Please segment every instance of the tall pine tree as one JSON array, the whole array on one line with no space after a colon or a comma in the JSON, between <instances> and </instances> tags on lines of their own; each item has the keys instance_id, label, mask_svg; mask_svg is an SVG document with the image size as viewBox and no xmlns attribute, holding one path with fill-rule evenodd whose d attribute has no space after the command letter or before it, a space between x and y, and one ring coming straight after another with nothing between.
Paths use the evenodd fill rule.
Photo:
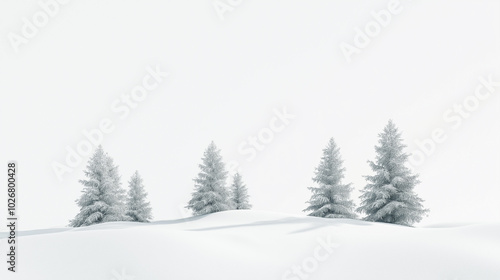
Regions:
<instances>
[{"instance_id":1,"label":"tall pine tree","mask_svg":"<svg viewBox=\"0 0 500 280\"><path fill-rule=\"evenodd\" d=\"M231 187L231 195L232 209L239 210L247 209L251 209L252 206L249 203L249 198L248 191L246 187L242 181L242 176L238 173L236 173L233 177L233 183Z\"/></svg>"},{"instance_id":2,"label":"tall pine tree","mask_svg":"<svg viewBox=\"0 0 500 280\"><path fill-rule=\"evenodd\" d=\"M413 175L405 165L409 156L402 151L406 147L402 142L401 134L396 127L394 123L390 120L379 137L379 144L375 146L376 154L376 162L368 161L375 175L365 177L368 183L365 187L361 196L362 204L357 210L368 215L363 219L369 221L391 223L410 226L417 222L421 221L422 217L429 211L423 208L423 200L416 195L413 190L415 186L419 183L418 175Z\"/></svg>"},{"instance_id":3,"label":"tall pine tree","mask_svg":"<svg viewBox=\"0 0 500 280\"><path fill-rule=\"evenodd\" d=\"M313 181L319 185L318 187L310 187L312 195L309 201L309 205L304 211L311 211L310 216L314 216L328 218L357 218L354 209L354 204L350 197L350 193L352 190L351 184L342 184L345 169L342 166L342 161L339 150L333 138L331 138L328 143L327 147L323 151L323 155L318 167L316 169Z\"/></svg>"},{"instance_id":4,"label":"tall pine tree","mask_svg":"<svg viewBox=\"0 0 500 280\"><path fill-rule=\"evenodd\" d=\"M112 183L110 186L109 193L113 195L115 198L110 210L114 217L110 217L108 221L129 221L130 219L126 214L126 192L121 183L121 178L118 171L118 166L114 164L113 159L106 154L106 161L109 178L110 178Z\"/></svg>"},{"instance_id":5,"label":"tall pine tree","mask_svg":"<svg viewBox=\"0 0 500 280\"><path fill-rule=\"evenodd\" d=\"M71 222L70 220L70 226L76 227L87 226L100 223L115 221L121 221L128 220L124 213L125 209L124 200L124 191L120 186L118 171L118 167L113 164L113 160L103 151L102 146L99 146L88 162L87 168L84 172L88 180L80 180L84 187L81 197L76 201L81 210Z\"/></svg>"},{"instance_id":6,"label":"tall pine tree","mask_svg":"<svg viewBox=\"0 0 500 280\"><path fill-rule=\"evenodd\" d=\"M129 182L129 187L127 199L127 214L131 219L132 221L141 222L149 222L152 218L152 209L150 206L150 202L146 201L147 193L144 188L143 181L137 170L132 176Z\"/></svg>"},{"instance_id":7,"label":"tall pine tree","mask_svg":"<svg viewBox=\"0 0 500 280\"><path fill-rule=\"evenodd\" d=\"M187 208L192 210L194 215L202 215L231 209L229 196L229 192L226 187L227 172L221 156L220 151L212 141L211 143L204 153L204 156L202 162L199 166L201 170L196 179L194 179L195 185L195 190L192 194L192 198L188 203Z\"/></svg>"}]
</instances>

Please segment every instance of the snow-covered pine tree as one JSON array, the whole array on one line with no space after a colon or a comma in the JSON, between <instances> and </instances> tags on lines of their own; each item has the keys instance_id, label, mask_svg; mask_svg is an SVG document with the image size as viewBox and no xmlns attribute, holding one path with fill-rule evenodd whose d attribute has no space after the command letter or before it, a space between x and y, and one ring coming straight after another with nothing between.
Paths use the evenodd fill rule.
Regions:
<instances>
[{"instance_id":1,"label":"snow-covered pine tree","mask_svg":"<svg viewBox=\"0 0 500 280\"><path fill-rule=\"evenodd\" d=\"M118 221L131 221L130 217L126 213L127 209L126 204L126 193L125 189L121 185L121 177L119 176L118 167L114 163L113 159L106 154L106 161L108 173L112 183L110 186L109 193L113 195L109 196L115 198L110 208L107 219L103 222Z\"/></svg>"},{"instance_id":2,"label":"snow-covered pine tree","mask_svg":"<svg viewBox=\"0 0 500 280\"><path fill-rule=\"evenodd\" d=\"M150 203L146 201L147 193L144 188L143 181L137 170L132 176L129 182L129 187L127 201L127 214L133 221L140 222L149 222L152 218L152 210L150 206Z\"/></svg>"},{"instance_id":3,"label":"snow-covered pine tree","mask_svg":"<svg viewBox=\"0 0 500 280\"><path fill-rule=\"evenodd\" d=\"M233 183L231 187L231 208L236 210L251 209L251 204L249 204L249 198L248 191L246 187L242 181L242 176L238 173L236 173L233 177Z\"/></svg>"},{"instance_id":4,"label":"snow-covered pine tree","mask_svg":"<svg viewBox=\"0 0 500 280\"><path fill-rule=\"evenodd\" d=\"M364 220L369 221L391 223L410 226L421 220L428 210L423 208L423 200L416 195L413 190L415 186L419 183L418 175L413 175L409 169L405 166L408 156L403 150L406 146L402 142L401 134L391 119L385 127L383 133L379 134L379 144L375 146L376 154L376 158L375 162L369 160L370 167L376 174L372 176L365 176L368 182L363 191L363 193L360 197L362 201L358 211L367 215Z\"/></svg>"},{"instance_id":5,"label":"snow-covered pine tree","mask_svg":"<svg viewBox=\"0 0 500 280\"><path fill-rule=\"evenodd\" d=\"M350 198L350 194L352 190L351 184L342 184L345 169L342 166L343 161L341 160L339 149L332 137L323 151L323 155L318 167L316 169L313 181L320 186L314 187L307 188L312 191L312 196L308 202L309 206L302 211L313 211L308 215L327 218L357 218L354 209L355 205Z\"/></svg>"},{"instance_id":6,"label":"snow-covered pine tree","mask_svg":"<svg viewBox=\"0 0 500 280\"><path fill-rule=\"evenodd\" d=\"M231 209L229 196L229 192L225 186L227 175L220 151L212 141L211 143L204 153L204 156L202 162L199 166L201 170L196 179L194 179L195 185L195 190L192 194L192 198L188 203L187 208L192 210L194 215L202 215Z\"/></svg>"},{"instance_id":7,"label":"snow-covered pine tree","mask_svg":"<svg viewBox=\"0 0 500 280\"><path fill-rule=\"evenodd\" d=\"M87 180L79 180L84 186L81 197L76 201L81 210L71 222L70 220L70 226L76 227L87 226L100 223L114 221L121 221L126 220L124 213L124 208L123 191L120 187L117 167L113 165L113 160L104 152L102 146L99 146L87 164L87 170L84 171Z\"/></svg>"}]
</instances>

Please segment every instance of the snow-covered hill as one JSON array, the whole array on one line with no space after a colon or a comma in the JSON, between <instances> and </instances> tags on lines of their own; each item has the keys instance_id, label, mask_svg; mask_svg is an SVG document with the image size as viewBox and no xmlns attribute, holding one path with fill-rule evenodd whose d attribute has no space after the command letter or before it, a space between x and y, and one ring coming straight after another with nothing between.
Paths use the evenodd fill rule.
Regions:
<instances>
[{"instance_id":1,"label":"snow-covered hill","mask_svg":"<svg viewBox=\"0 0 500 280\"><path fill-rule=\"evenodd\" d=\"M224 280L343 279L385 279L412 280L453 279L500 280L500 223L449 227L414 228L344 219L333 220L310 217L300 217L268 212L239 210L223 212L200 217L146 224L124 222L104 224L82 228L71 229L67 228L24 232L19 233L18 241L19 245L17 273L8 272L5 262L0 272L0 279L47 280L100 280L211 279ZM2 256L7 251L6 234L2 233L0 241Z\"/></svg>"}]
</instances>

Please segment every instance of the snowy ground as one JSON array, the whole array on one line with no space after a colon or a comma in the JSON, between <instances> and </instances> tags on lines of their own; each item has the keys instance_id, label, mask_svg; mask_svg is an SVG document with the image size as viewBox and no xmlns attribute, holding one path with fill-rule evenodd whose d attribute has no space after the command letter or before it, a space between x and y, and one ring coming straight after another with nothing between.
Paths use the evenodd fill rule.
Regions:
<instances>
[{"instance_id":1,"label":"snowy ground","mask_svg":"<svg viewBox=\"0 0 500 280\"><path fill-rule=\"evenodd\" d=\"M477 280L500 279L500 223L492 224L449 226L422 228L411 228L393 225L341 219L337 220L293 216L277 213L254 211L228 211L200 217L143 224L125 222L105 224L83 228L71 229L67 228L21 232L18 239L19 244L17 273L8 272L4 261L0 273L0 279L47 280L77 279L94 280L216 279L220 280L311 279L376 279L421 280L444 279L453 280L472 279ZM0 235L0 248L3 256L6 251L6 232Z\"/></svg>"}]
</instances>

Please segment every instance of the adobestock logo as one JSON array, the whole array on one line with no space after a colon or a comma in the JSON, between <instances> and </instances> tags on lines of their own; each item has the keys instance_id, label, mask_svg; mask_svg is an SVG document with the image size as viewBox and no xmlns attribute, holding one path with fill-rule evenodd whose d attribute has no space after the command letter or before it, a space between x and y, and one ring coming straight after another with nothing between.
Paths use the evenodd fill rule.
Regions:
<instances>
[{"instance_id":1,"label":"adobestock logo","mask_svg":"<svg viewBox=\"0 0 500 280\"><path fill-rule=\"evenodd\" d=\"M64 164L57 161L52 161L52 168L59 181L63 181L63 175L72 171L82 163L84 157L90 155L92 151L102 143L105 135L114 131L115 127L115 123L112 118L104 118L100 120L98 127L89 130L85 129L82 130L83 138L74 146L66 146L66 154ZM132 110L138 108L139 104L144 101L151 92L159 87L159 86L170 73L164 72L157 65L154 69L149 65L146 70L147 74L143 78L141 83L132 88L129 93L125 93L111 103L110 109L119 119L124 120L128 117Z\"/></svg>"},{"instance_id":2,"label":"adobestock logo","mask_svg":"<svg viewBox=\"0 0 500 280\"><path fill-rule=\"evenodd\" d=\"M113 279L112 277L111 280L133 280L137 278L131 275L126 272L125 268L122 268L120 272L116 271L117 270L112 270Z\"/></svg>"},{"instance_id":3,"label":"adobestock logo","mask_svg":"<svg viewBox=\"0 0 500 280\"><path fill-rule=\"evenodd\" d=\"M367 22L363 29L355 28L355 34L353 38L353 43L351 44L344 42L340 42L340 49L349 64L352 60L352 56L355 54L360 54L362 49L366 48L371 42L373 38L379 35L383 29L387 27L391 22L394 15L398 15L402 12L403 8L398 0L392 0L388 2L386 10L385 8L377 12L371 10L370 14L373 20Z\"/></svg>"},{"instance_id":4,"label":"adobestock logo","mask_svg":"<svg viewBox=\"0 0 500 280\"><path fill-rule=\"evenodd\" d=\"M477 111L482 103L488 100L500 87L500 80L494 81L491 73L487 78L481 77L478 78L479 82L475 88L474 92L468 95L459 103L455 103L449 108L444 111L442 115L443 121L450 127L438 127L433 130L428 138L422 139L415 139L414 143L418 147L411 154L409 161L411 165L415 167L420 166L424 163L428 157L432 156L440 144L444 143L449 138L446 130L458 130L466 119L470 118L473 112Z\"/></svg>"},{"instance_id":5,"label":"adobestock logo","mask_svg":"<svg viewBox=\"0 0 500 280\"><path fill-rule=\"evenodd\" d=\"M212 4L215 11L220 20L222 21L225 19L224 15L225 13L234 11L235 8L242 4L243 0L214 0Z\"/></svg>"},{"instance_id":6,"label":"adobestock logo","mask_svg":"<svg viewBox=\"0 0 500 280\"><path fill-rule=\"evenodd\" d=\"M238 152L242 155L247 156L247 161L251 161L255 159L258 153L264 150L266 146L273 141L276 134L281 132L285 130L285 129L296 116L288 113L286 107L283 107L281 110L273 109L274 115L270 120L268 126L261 129L254 135L250 136L247 140L242 142L238 147Z\"/></svg>"},{"instance_id":7,"label":"adobestock logo","mask_svg":"<svg viewBox=\"0 0 500 280\"><path fill-rule=\"evenodd\" d=\"M334 242L331 234L326 239L320 238L317 239L317 246L313 250L311 255L303 259L299 265L294 265L288 270L284 273L281 279L284 280L304 280L309 278L311 274L317 271L321 263L322 263L329 259L334 253L335 249L339 248L340 246L338 243Z\"/></svg>"},{"instance_id":8,"label":"adobestock logo","mask_svg":"<svg viewBox=\"0 0 500 280\"><path fill-rule=\"evenodd\" d=\"M37 3L41 9L35 12L31 17L31 19L24 17L22 18L23 24L19 33L19 34L12 32L8 33L8 38L12 47L17 54L21 46L28 44L30 39L32 39L38 35L41 28L45 27L49 22L51 18L53 18L58 15L60 11L62 6L68 4L70 0L42 0Z\"/></svg>"},{"instance_id":9,"label":"adobestock logo","mask_svg":"<svg viewBox=\"0 0 500 280\"><path fill-rule=\"evenodd\" d=\"M273 114L266 126L257 131L257 133L250 136L239 144L237 150L239 155L246 157L246 161L250 162L254 160L260 152L263 152L270 143L274 141L276 135L282 132L290 125L291 121L295 119L296 116L288 112L286 106L283 106L280 110L276 109L273 109ZM232 175L237 172L241 173L240 162L236 160L229 161L229 171Z\"/></svg>"}]
</instances>

